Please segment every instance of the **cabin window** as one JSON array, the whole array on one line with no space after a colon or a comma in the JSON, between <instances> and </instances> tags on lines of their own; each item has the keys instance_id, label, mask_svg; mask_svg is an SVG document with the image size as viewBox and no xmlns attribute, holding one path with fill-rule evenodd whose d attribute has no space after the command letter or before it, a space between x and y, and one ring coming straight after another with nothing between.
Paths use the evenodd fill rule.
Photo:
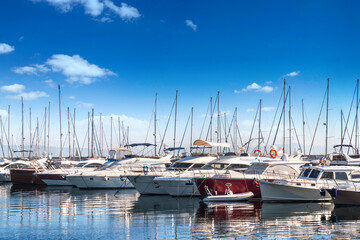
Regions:
<instances>
[{"instance_id":1,"label":"cabin window","mask_svg":"<svg viewBox=\"0 0 360 240\"><path fill-rule=\"evenodd\" d=\"M320 172L321 171L316 170L312 170L309 176L309 178L314 178L315 179L319 176Z\"/></svg>"},{"instance_id":2,"label":"cabin window","mask_svg":"<svg viewBox=\"0 0 360 240\"><path fill-rule=\"evenodd\" d=\"M203 167L205 165L203 164L195 164L190 168L193 169L199 169Z\"/></svg>"},{"instance_id":3,"label":"cabin window","mask_svg":"<svg viewBox=\"0 0 360 240\"><path fill-rule=\"evenodd\" d=\"M168 169L173 170L185 170L189 168L192 164L193 163L183 163L179 162L181 163L175 163Z\"/></svg>"},{"instance_id":4,"label":"cabin window","mask_svg":"<svg viewBox=\"0 0 360 240\"><path fill-rule=\"evenodd\" d=\"M334 177L334 176L333 172L324 172L321 178L322 179L333 179Z\"/></svg>"},{"instance_id":5,"label":"cabin window","mask_svg":"<svg viewBox=\"0 0 360 240\"><path fill-rule=\"evenodd\" d=\"M92 164L87 165L84 167L91 168L95 168L100 166L103 164L94 163Z\"/></svg>"},{"instance_id":6,"label":"cabin window","mask_svg":"<svg viewBox=\"0 0 360 240\"><path fill-rule=\"evenodd\" d=\"M353 174L352 177L352 179L360 179L360 175L358 172L357 174Z\"/></svg>"},{"instance_id":7,"label":"cabin window","mask_svg":"<svg viewBox=\"0 0 360 240\"><path fill-rule=\"evenodd\" d=\"M335 175L337 180L348 180L348 177L346 173L344 172L336 172Z\"/></svg>"},{"instance_id":8,"label":"cabin window","mask_svg":"<svg viewBox=\"0 0 360 240\"><path fill-rule=\"evenodd\" d=\"M304 177L308 177L308 176L311 171L311 169L306 169L304 170L303 170L302 174L299 176Z\"/></svg>"},{"instance_id":9,"label":"cabin window","mask_svg":"<svg viewBox=\"0 0 360 240\"><path fill-rule=\"evenodd\" d=\"M229 169L236 169L247 168L250 166L243 164L231 164L231 165L226 168Z\"/></svg>"},{"instance_id":10,"label":"cabin window","mask_svg":"<svg viewBox=\"0 0 360 240\"><path fill-rule=\"evenodd\" d=\"M255 164L251 165L247 170L246 169L244 173L249 174L260 174L262 173L267 169L268 165L264 164Z\"/></svg>"}]
</instances>

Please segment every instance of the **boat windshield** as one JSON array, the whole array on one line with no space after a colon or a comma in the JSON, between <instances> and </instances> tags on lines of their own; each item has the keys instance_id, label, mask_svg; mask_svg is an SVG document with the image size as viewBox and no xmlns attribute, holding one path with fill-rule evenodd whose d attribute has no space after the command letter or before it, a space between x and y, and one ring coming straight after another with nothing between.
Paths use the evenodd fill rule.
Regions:
<instances>
[{"instance_id":1,"label":"boat windshield","mask_svg":"<svg viewBox=\"0 0 360 240\"><path fill-rule=\"evenodd\" d=\"M86 162L82 162L77 164L74 166L80 168L82 167L86 164L88 164Z\"/></svg>"},{"instance_id":2,"label":"boat windshield","mask_svg":"<svg viewBox=\"0 0 360 240\"><path fill-rule=\"evenodd\" d=\"M319 176L320 172L319 170L315 170L313 169L308 177L309 178L315 179Z\"/></svg>"},{"instance_id":3,"label":"boat windshield","mask_svg":"<svg viewBox=\"0 0 360 240\"><path fill-rule=\"evenodd\" d=\"M248 169L243 173L248 174L260 174L264 173L266 169L267 169L269 165L265 164L252 164Z\"/></svg>"},{"instance_id":4,"label":"boat windshield","mask_svg":"<svg viewBox=\"0 0 360 240\"><path fill-rule=\"evenodd\" d=\"M169 170L178 170L183 171L189 168L192 164L193 163L185 163L181 162L178 162L174 163L171 167L170 165Z\"/></svg>"},{"instance_id":5,"label":"boat windshield","mask_svg":"<svg viewBox=\"0 0 360 240\"><path fill-rule=\"evenodd\" d=\"M335 172L335 178L338 180L348 180L348 177L346 173L344 172Z\"/></svg>"},{"instance_id":6,"label":"boat windshield","mask_svg":"<svg viewBox=\"0 0 360 240\"><path fill-rule=\"evenodd\" d=\"M308 169L303 170L300 175L300 177L306 177L304 178L308 177L308 176L311 171L312 170L308 168Z\"/></svg>"}]
</instances>

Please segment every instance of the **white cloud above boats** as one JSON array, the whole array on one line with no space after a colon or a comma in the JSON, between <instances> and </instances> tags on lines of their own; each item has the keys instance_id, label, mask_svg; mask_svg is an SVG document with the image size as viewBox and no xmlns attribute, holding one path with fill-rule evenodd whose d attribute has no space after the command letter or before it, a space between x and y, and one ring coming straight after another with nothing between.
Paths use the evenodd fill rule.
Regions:
<instances>
[{"instance_id":1,"label":"white cloud above boats","mask_svg":"<svg viewBox=\"0 0 360 240\"><path fill-rule=\"evenodd\" d=\"M34 64L30 66L16 67L13 68L12 71L18 74L36 75L38 75L40 73L45 73L51 70L43 64Z\"/></svg>"},{"instance_id":2,"label":"white cloud above boats","mask_svg":"<svg viewBox=\"0 0 360 240\"><path fill-rule=\"evenodd\" d=\"M196 32L197 30L197 25L192 22L194 21L190 20L185 20L186 26L190 27L192 30Z\"/></svg>"},{"instance_id":3,"label":"white cloud above boats","mask_svg":"<svg viewBox=\"0 0 360 240\"><path fill-rule=\"evenodd\" d=\"M283 76L287 77L294 77L299 75L300 73L300 71L295 71L288 73Z\"/></svg>"},{"instance_id":4,"label":"white cloud above boats","mask_svg":"<svg viewBox=\"0 0 360 240\"><path fill-rule=\"evenodd\" d=\"M263 86L260 85L254 82L255 83L253 83L242 89L243 92L254 91L262 92L267 93L269 93L273 91L273 87L267 85Z\"/></svg>"},{"instance_id":5,"label":"white cloud above boats","mask_svg":"<svg viewBox=\"0 0 360 240\"><path fill-rule=\"evenodd\" d=\"M110 0L30 0L35 3L38 2L46 2L54 6L62 12L66 13L71 11L74 7L81 6L85 9L85 14L90 15L96 20L104 22L111 22L112 20L109 16L101 17L100 16L109 12L118 15L123 21L127 21L139 18L141 15L138 10L138 9L123 2L118 7L114 2ZM100 17L101 18L97 19L96 17Z\"/></svg>"},{"instance_id":6,"label":"white cloud above boats","mask_svg":"<svg viewBox=\"0 0 360 240\"><path fill-rule=\"evenodd\" d=\"M49 80L45 80L44 82L48 87L52 88L56 88L56 85L52 79L47 79Z\"/></svg>"},{"instance_id":7,"label":"white cloud above boats","mask_svg":"<svg viewBox=\"0 0 360 240\"><path fill-rule=\"evenodd\" d=\"M7 95L6 98L11 99L21 99L22 96L24 100L35 100L42 97L49 97L47 93L42 91L35 91L25 92L23 91L27 88L23 85L19 84L14 84L10 85L7 85L0 87L0 90L3 92L10 94L16 94L14 95Z\"/></svg>"},{"instance_id":8,"label":"white cloud above boats","mask_svg":"<svg viewBox=\"0 0 360 240\"><path fill-rule=\"evenodd\" d=\"M0 54L6 54L14 51L15 49L16 48L6 43L0 43Z\"/></svg>"}]
</instances>

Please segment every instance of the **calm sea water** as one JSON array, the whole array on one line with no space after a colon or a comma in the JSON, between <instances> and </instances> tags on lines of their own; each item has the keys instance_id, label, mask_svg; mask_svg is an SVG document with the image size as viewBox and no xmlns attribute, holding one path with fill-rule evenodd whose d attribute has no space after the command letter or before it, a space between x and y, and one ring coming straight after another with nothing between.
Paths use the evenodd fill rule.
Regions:
<instances>
[{"instance_id":1,"label":"calm sea water","mask_svg":"<svg viewBox=\"0 0 360 240\"><path fill-rule=\"evenodd\" d=\"M248 238L277 239L281 238L318 239L329 239L333 238L346 239L355 239L360 238L360 207L336 208L331 204L306 203L294 204L229 203L204 205L196 198L173 198L169 196L141 196L134 190L121 190L114 196L117 190L81 190L70 187L22 188L15 188L10 184L1 184L0 189L0 239L7 239L151 239L190 239Z\"/></svg>"}]
</instances>

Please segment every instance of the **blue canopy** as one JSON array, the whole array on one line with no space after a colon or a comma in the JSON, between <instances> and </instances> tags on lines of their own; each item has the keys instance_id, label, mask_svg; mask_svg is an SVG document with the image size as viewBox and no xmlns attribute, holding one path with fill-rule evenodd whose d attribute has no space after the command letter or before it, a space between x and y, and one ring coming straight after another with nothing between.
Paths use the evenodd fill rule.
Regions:
<instances>
[{"instance_id":1,"label":"blue canopy","mask_svg":"<svg viewBox=\"0 0 360 240\"><path fill-rule=\"evenodd\" d=\"M183 150L186 148L180 147L174 147L172 148L167 148L163 150L166 151L172 151L179 150Z\"/></svg>"},{"instance_id":2,"label":"blue canopy","mask_svg":"<svg viewBox=\"0 0 360 240\"><path fill-rule=\"evenodd\" d=\"M156 146L156 145L149 143L135 143L131 144L125 145L125 147L130 147L145 146L147 147L152 146Z\"/></svg>"}]
</instances>

